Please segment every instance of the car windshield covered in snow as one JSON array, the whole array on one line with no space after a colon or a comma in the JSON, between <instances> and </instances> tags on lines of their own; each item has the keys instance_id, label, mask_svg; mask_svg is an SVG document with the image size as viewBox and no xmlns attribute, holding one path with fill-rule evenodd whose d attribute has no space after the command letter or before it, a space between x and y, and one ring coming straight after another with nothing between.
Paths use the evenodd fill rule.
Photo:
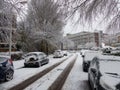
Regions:
<instances>
[{"instance_id":1,"label":"car windshield covered in snow","mask_svg":"<svg viewBox=\"0 0 120 90\"><path fill-rule=\"evenodd\" d=\"M106 60L100 59L99 63L100 67L100 71L105 73L108 74L117 74L115 75L120 74L120 69L117 68L120 68L120 60L114 60L110 59Z\"/></svg>"},{"instance_id":2,"label":"car windshield covered in snow","mask_svg":"<svg viewBox=\"0 0 120 90\"><path fill-rule=\"evenodd\" d=\"M35 56L37 56L37 54L33 53L29 53L27 54L23 57Z\"/></svg>"},{"instance_id":3,"label":"car windshield covered in snow","mask_svg":"<svg viewBox=\"0 0 120 90\"><path fill-rule=\"evenodd\" d=\"M54 55L55 54L60 54L60 51L55 51Z\"/></svg>"}]
</instances>

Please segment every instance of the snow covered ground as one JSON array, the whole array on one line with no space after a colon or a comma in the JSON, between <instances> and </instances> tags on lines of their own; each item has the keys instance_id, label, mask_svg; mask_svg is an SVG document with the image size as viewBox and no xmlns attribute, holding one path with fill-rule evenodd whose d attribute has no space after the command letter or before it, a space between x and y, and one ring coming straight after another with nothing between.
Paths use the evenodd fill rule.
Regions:
<instances>
[{"instance_id":1,"label":"snow covered ground","mask_svg":"<svg viewBox=\"0 0 120 90\"><path fill-rule=\"evenodd\" d=\"M16 61L12 62L14 63L15 71L13 80L9 81L10 82L5 82L1 84L0 85L0 90L6 90L11 87L23 81L36 74L39 72L43 71L44 69L49 67L55 64L56 63L61 61L66 58L70 56L69 54L67 57L59 58L55 58L55 59L51 57L53 56L48 57L50 58L50 60L49 64L47 64L41 67L37 68L20 68L23 67L24 63L24 60Z\"/></svg>"},{"instance_id":2,"label":"snow covered ground","mask_svg":"<svg viewBox=\"0 0 120 90\"><path fill-rule=\"evenodd\" d=\"M14 69L19 69L23 67L24 67L24 59L16 61L13 61Z\"/></svg>"},{"instance_id":3,"label":"snow covered ground","mask_svg":"<svg viewBox=\"0 0 120 90\"><path fill-rule=\"evenodd\" d=\"M50 63L38 68L21 68L24 64L24 60L18 61L14 61L15 70L14 79L8 82L7 82L0 84L0 90L6 90L11 87L23 81L39 72L40 72L46 68L53 65L54 64L61 61L66 58L68 57L58 58L53 59L51 55L49 58L50 58ZM63 90L91 90L88 83L88 74L82 71L82 61L83 61L81 56L79 52L78 55L78 57L75 63L75 64L72 69L62 89ZM48 86L50 86L53 81L55 80L56 76L60 74L65 66L65 65L69 63L69 60L70 60L74 57L72 55L71 59L70 59L64 62L64 64L58 66L58 68L54 69L44 76L35 82L25 89L26 90L46 90ZM59 73L56 73L57 72Z\"/></svg>"},{"instance_id":4,"label":"snow covered ground","mask_svg":"<svg viewBox=\"0 0 120 90\"><path fill-rule=\"evenodd\" d=\"M48 89L52 84L59 76L60 74L61 76L61 74L68 64L69 63L73 60L74 60L74 59L76 55L73 56L65 61L65 62L61 64L55 68L47 74L32 84L25 89L26 90L48 90Z\"/></svg>"},{"instance_id":5,"label":"snow covered ground","mask_svg":"<svg viewBox=\"0 0 120 90\"><path fill-rule=\"evenodd\" d=\"M82 60L83 62L81 55L80 57L80 53L78 53L78 57L75 63L75 64L72 69L62 89L63 90L91 90L88 83L88 74L82 71Z\"/></svg>"}]
</instances>

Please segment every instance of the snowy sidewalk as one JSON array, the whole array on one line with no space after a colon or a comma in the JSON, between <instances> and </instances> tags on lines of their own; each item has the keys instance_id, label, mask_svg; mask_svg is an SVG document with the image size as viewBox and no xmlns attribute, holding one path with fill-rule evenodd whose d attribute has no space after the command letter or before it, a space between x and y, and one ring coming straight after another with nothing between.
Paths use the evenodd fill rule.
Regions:
<instances>
[{"instance_id":1,"label":"snowy sidewalk","mask_svg":"<svg viewBox=\"0 0 120 90\"><path fill-rule=\"evenodd\" d=\"M90 90L90 88L88 82L88 74L83 72L82 69L82 58L78 52L78 57L75 63L75 64L72 69L62 89L63 90Z\"/></svg>"}]
</instances>

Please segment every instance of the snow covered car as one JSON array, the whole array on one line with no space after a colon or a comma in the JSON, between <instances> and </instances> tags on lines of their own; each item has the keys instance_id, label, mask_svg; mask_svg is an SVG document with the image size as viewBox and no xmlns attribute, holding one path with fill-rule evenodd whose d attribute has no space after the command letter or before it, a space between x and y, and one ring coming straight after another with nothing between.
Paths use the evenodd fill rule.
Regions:
<instances>
[{"instance_id":1,"label":"snow covered car","mask_svg":"<svg viewBox=\"0 0 120 90\"><path fill-rule=\"evenodd\" d=\"M80 54L83 58L85 53L86 52L91 50L83 49L80 51Z\"/></svg>"},{"instance_id":2,"label":"snow covered car","mask_svg":"<svg viewBox=\"0 0 120 90\"><path fill-rule=\"evenodd\" d=\"M64 56L62 51L60 50L56 50L54 53L53 59L54 58L60 58Z\"/></svg>"},{"instance_id":3,"label":"snow covered car","mask_svg":"<svg viewBox=\"0 0 120 90\"><path fill-rule=\"evenodd\" d=\"M90 67L88 73L88 79L92 88L92 90L120 90L120 57L110 56L104 56L106 55L102 56L96 57L91 61Z\"/></svg>"},{"instance_id":4,"label":"snow covered car","mask_svg":"<svg viewBox=\"0 0 120 90\"><path fill-rule=\"evenodd\" d=\"M25 61L24 64L25 67L30 66L35 66L40 67L42 65L49 63L49 59L48 59L46 54L42 52L31 52L25 55L24 56Z\"/></svg>"},{"instance_id":5,"label":"snow covered car","mask_svg":"<svg viewBox=\"0 0 120 90\"><path fill-rule=\"evenodd\" d=\"M1 55L0 56L0 81L8 81L13 79L14 69L13 63L10 57L9 56Z\"/></svg>"},{"instance_id":6,"label":"snow covered car","mask_svg":"<svg viewBox=\"0 0 120 90\"><path fill-rule=\"evenodd\" d=\"M68 52L66 51L62 51L63 55L66 56L68 55Z\"/></svg>"},{"instance_id":7,"label":"snow covered car","mask_svg":"<svg viewBox=\"0 0 120 90\"><path fill-rule=\"evenodd\" d=\"M83 57L82 55L83 59L83 65L82 65L84 73L85 72L87 72L89 68L90 63L94 57L98 56L102 54L102 52L98 51L86 51L84 55Z\"/></svg>"}]
</instances>

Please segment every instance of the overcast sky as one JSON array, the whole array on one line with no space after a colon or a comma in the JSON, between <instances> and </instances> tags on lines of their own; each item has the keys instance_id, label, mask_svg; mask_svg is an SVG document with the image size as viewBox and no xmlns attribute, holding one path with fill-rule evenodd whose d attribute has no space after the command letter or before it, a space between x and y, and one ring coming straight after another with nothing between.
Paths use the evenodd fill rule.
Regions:
<instances>
[{"instance_id":1,"label":"overcast sky","mask_svg":"<svg viewBox=\"0 0 120 90\"><path fill-rule=\"evenodd\" d=\"M78 19L78 14L77 14L75 15L73 20L69 20L67 24L66 25L63 30L64 30L64 36L69 33L70 34L79 33L77 32L85 31L89 31L94 32L95 30L100 31L101 29L104 33L106 28L107 23L105 22L100 23L101 21L100 17L98 20L94 21L92 27L90 25L86 25L84 26L79 23L75 24L77 19Z\"/></svg>"}]
</instances>

